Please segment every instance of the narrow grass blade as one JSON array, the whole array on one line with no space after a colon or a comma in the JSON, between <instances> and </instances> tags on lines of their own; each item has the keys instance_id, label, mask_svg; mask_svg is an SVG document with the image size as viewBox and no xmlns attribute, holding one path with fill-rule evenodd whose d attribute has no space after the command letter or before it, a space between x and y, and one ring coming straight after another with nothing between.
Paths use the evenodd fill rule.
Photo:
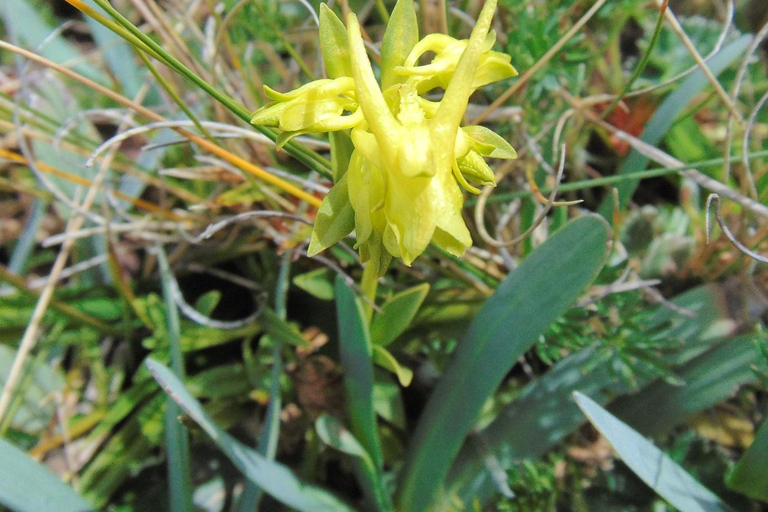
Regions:
<instances>
[{"instance_id":1,"label":"narrow grass blade","mask_svg":"<svg viewBox=\"0 0 768 512\"><path fill-rule=\"evenodd\" d=\"M258 484L261 488L286 505L302 512L354 512L354 510L327 491L301 481L286 466L269 460L248 448L218 427L170 369L153 360L149 359L146 364L152 374L170 397L177 402L188 415L204 430L231 461L246 477Z\"/></svg>"},{"instance_id":2,"label":"narrow grass blade","mask_svg":"<svg viewBox=\"0 0 768 512\"><path fill-rule=\"evenodd\" d=\"M729 487L750 497L768 502L768 420L766 420L758 432L753 442L736 465L728 480Z\"/></svg>"},{"instance_id":3,"label":"narrow grass blade","mask_svg":"<svg viewBox=\"0 0 768 512\"><path fill-rule=\"evenodd\" d=\"M456 350L451 363L435 389L420 420L410 447L398 494L399 511L412 512L428 510L429 505L448 474L449 467L466 436L472 428L485 402L520 356L533 345L547 326L565 312L572 302L596 276L605 259L608 231L605 223L599 216L589 215L577 219L564 227L533 252L502 284L478 314Z\"/></svg>"},{"instance_id":4,"label":"narrow grass blade","mask_svg":"<svg viewBox=\"0 0 768 512\"><path fill-rule=\"evenodd\" d=\"M340 357L345 376L345 384L347 395L347 402L353 434L371 456L377 468L382 468L383 460L373 404L373 377L372 349L367 324L361 308L353 292L341 277L336 277L335 290L339 335Z\"/></svg>"},{"instance_id":5,"label":"narrow grass blade","mask_svg":"<svg viewBox=\"0 0 768 512\"><path fill-rule=\"evenodd\" d=\"M697 481L688 473L654 445L585 395L575 392L574 396L579 406L590 421L607 439L632 471L658 494L682 512L732 512L729 508L713 493Z\"/></svg>"},{"instance_id":6,"label":"narrow grass blade","mask_svg":"<svg viewBox=\"0 0 768 512\"><path fill-rule=\"evenodd\" d=\"M371 503L375 503L378 510L391 510L388 496L380 492L381 482L380 478L383 467L383 456L378 431L374 406L373 389L374 385L373 356L367 322L363 310L354 293L339 275L335 282L335 291L339 336L340 359L344 373L344 382L346 390L347 408L349 412L352 435L357 439L371 459L374 471L363 469L361 476L367 497Z\"/></svg>"},{"instance_id":7,"label":"narrow grass blade","mask_svg":"<svg viewBox=\"0 0 768 512\"><path fill-rule=\"evenodd\" d=\"M97 510L70 487L63 482L43 466L35 461L22 451L7 441L0 439L0 496L0 504L15 512L91 512Z\"/></svg>"},{"instance_id":8,"label":"narrow grass blade","mask_svg":"<svg viewBox=\"0 0 768 512\"><path fill-rule=\"evenodd\" d=\"M192 492L189 439L186 428L177 420L181 413L180 407L169 398L165 415L165 434L168 472L170 508L171 512L192 512ZM170 275L171 271L164 250L158 246L157 253L160 270L165 307L166 323L166 331L168 335L170 347L171 367L178 378L183 380L185 373L183 355L181 344L181 333L179 313L174 297L175 291L175 283Z\"/></svg>"}]
</instances>

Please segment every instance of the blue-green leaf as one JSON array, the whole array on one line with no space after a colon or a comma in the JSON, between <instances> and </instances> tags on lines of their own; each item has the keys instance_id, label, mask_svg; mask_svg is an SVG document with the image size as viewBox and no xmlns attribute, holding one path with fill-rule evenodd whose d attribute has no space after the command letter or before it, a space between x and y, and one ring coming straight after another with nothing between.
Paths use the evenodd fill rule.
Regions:
<instances>
[{"instance_id":1,"label":"blue-green leaf","mask_svg":"<svg viewBox=\"0 0 768 512\"><path fill-rule=\"evenodd\" d=\"M728 512L732 510L722 502L719 497L701 484L681 467L649 441L615 417L595 402L585 395L575 392L574 396L579 406L592 423L606 438L622 458L623 462L644 482L662 497L682 512Z\"/></svg>"},{"instance_id":2,"label":"blue-green leaf","mask_svg":"<svg viewBox=\"0 0 768 512\"><path fill-rule=\"evenodd\" d=\"M0 503L14 512L91 512L97 510L70 487L63 482L46 468L31 458L25 453L10 443L0 438L0 497Z\"/></svg>"}]
</instances>

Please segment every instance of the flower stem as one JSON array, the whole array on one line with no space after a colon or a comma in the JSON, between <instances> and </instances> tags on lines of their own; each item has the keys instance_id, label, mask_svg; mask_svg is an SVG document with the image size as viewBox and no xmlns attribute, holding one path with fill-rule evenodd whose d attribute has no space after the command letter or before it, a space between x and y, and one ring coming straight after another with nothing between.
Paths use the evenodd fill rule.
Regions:
<instances>
[{"instance_id":1,"label":"flower stem","mask_svg":"<svg viewBox=\"0 0 768 512\"><path fill-rule=\"evenodd\" d=\"M363 266L363 273L360 286L368 301L365 302L363 306L366 319L370 323L373 313L373 304L375 304L376 293L378 284L378 268L369 262Z\"/></svg>"}]
</instances>

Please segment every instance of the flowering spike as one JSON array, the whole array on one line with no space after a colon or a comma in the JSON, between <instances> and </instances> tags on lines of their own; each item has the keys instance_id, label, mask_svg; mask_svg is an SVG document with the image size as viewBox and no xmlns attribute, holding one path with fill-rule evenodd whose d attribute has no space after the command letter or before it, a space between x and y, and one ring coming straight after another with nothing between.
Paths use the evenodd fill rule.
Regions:
<instances>
[{"instance_id":1,"label":"flowering spike","mask_svg":"<svg viewBox=\"0 0 768 512\"><path fill-rule=\"evenodd\" d=\"M383 275L393 255L410 265L432 242L458 257L473 243L462 216L463 191L480 192L470 182L480 185L495 185L493 173L483 157L516 158L515 150L502 138L484 127L459 127L471 94L478 87L515 75L509 56L491 50L496 38L490 27L497 0L487 0L469 40L458 40L446 35L432 34L419 41L412 0L398 0L385 36L382 52L382 87L377 82L363 42L357 16L349 14L346 30L328 7L321 7L321 45L330 79L315 81L287 94L266 90L272 102L256 112L251 122L283 129L279 139L281 143L300 133L348 130L352 150L332 150L337 167L343 158L346 169L333 169L337 182L319 209L308 253L316 254L355 229L361 260ZM442 101L434 102L422 95L438 87L445 90ZM419 65L419 61L427 51L436 54L430 63Z\"/></svg>"}]
</instances>

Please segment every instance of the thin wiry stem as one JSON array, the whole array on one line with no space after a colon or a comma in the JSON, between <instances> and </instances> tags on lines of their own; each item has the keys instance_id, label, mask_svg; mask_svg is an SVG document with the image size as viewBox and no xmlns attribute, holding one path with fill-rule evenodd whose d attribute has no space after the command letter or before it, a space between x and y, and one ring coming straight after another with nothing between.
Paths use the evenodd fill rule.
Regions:
<instances>
[{"instance_id":1,"label":"thin wiry stem","mask_svg":"<svg viewBox=\"0 0 768 512\"><path fill-rule=\"evenodd\" d=\"M731 96L733 102L738 101L738 97L746 75L747 69L755 53L764 39L768 36L768 22L766 22L755 36L746 50L744 58L739 66L732 89ZM725 149L725 160L723 168L723 176L722 180L725 184L729 182L731 169L730 160L730 153L733 134L733 125L734 121L733 117L729 116L726 126Z\"/></svg>"},{"instance_id":2,"label":"thin wiry stem","mask_svg":"<svg viewBox=\"0 0 768 512\"><path fill-rule=\"evenodd\" d=\"M284 218L311 225L312 223L302 217L278 211L251 211L233 216L210 225L200 234L196 236L191 236L182 229L179 231L185 239L191 243L197 244L211 237L216 233L233 224L254 218Z\"/></svg>"},{"instance_id":3,"label":"thin wiry stem","mask_svg":"<svg viewBox=\"0 0 768 512\"><path fill-rule=\"evenodd\" d=\"M757 261L764 263L768 263L768 257L762 255L750 249L740 242L730 230L722 217L720 209L720 197L717 193L713 193L708 196L706 207L706 229L707 243L710 243L711 226L711 210L714 205L715 216L717 221L726 237L739 251Z\"/></svg>"},{"instance_id":4,"label":"thin wiry stem","mask_svg":"<svg viewBox=\"0 0 768 512\"><path fill-rule=\"evenodd\" d=\"M759 196L753 175L752 175L750 159L745 155L749 150L749 143L756 120L758 114L768 100L768 91L759 100L752 112L745 127L742 142L742 156L743 174L750 193L754 199L759 197Z\"/></svg>"},{"instance_id":5,"label":"thin wiry stem","mask_svg":"<svg viewBox=\"0 0 768 512\"><path fill-rule=\"evenodd\" d=\"M484 193L479 197L475 209L475 222L482 239L491 246L496 247L509 247L518 244L529 236L544 220L552 207L557 194L557 190L563 174L566 154L565 145L561 148L560 160L556 175L556 180L553 189L548 198L547 202L530 227L523 233L511 240L507 241L497 240L490 235L484 225L484 211L487 197Z\"/></svg>"},{"instance_id":6,"label":"thin wiry stem","mask_svg":"<svg viewBox=\"0 0 768 512\"><path fill-rule=\"evenodd\" d=\"M264 309L266 302L266 293L259 294L258 307L256 311L244 318L232 321L224 321L211 318L199 312L185 300L173 273L169 270L168 276L171 286L171 292L174 301L180 310L187 318L196 323L213 329L230 330L238 329L249 325L256 321ZM152 252L156 251L153 248Z\"/></svg>"}]
</instances>

